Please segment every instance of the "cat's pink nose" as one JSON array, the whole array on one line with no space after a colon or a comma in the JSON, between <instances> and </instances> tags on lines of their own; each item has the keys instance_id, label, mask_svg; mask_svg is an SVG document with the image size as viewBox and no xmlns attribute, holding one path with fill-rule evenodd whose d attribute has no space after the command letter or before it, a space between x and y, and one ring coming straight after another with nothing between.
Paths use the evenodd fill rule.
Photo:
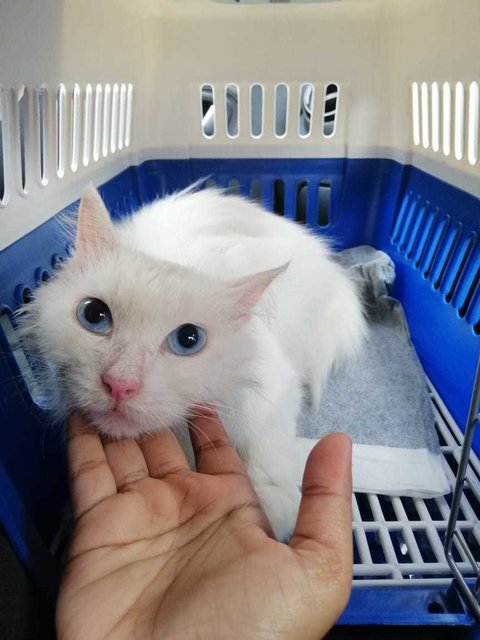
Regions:
<instances>
[{"instance_id":1,"label":"cat's pink nose","mask_svg":"<svg viewBox=\"0 0 480 640\"><path fill-rule=\"evenodd\" d=\"M136 393L140 387L140 380L137 378L126 378L120 379L108 373L104 373L101 377L103 383L106 390L113 399L117 401L120 401Z\"/></svg>"}]
</instances>

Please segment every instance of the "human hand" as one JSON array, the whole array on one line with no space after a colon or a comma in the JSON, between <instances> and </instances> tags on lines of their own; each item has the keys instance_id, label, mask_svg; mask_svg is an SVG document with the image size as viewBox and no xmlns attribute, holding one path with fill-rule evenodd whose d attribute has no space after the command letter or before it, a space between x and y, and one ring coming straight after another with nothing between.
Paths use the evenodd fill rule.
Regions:
<instances>
[{"instance_id":1,"label":"human hand","mask_svg":"<svg viewBox=\"0 0 480 640\"><path fill-rule=\"evenodd\" d=\"M275 540L242 463L215 415L206 411L193 421L192 438L198 472L191 471L181 448L169 430L150 436L140 443L128 440L102 443L94 429L76 415L69 422L69 460L73 506L76 521L67 564L58 599L56 620L59 640L171 640L286 639L319 640L333 624L345 606L350 591L352 571L351 515L351 443L343 434L331 434L316 445L307 462L303 482L303 496L295 532L288 546Z\"/></svg>"}]
</instances>

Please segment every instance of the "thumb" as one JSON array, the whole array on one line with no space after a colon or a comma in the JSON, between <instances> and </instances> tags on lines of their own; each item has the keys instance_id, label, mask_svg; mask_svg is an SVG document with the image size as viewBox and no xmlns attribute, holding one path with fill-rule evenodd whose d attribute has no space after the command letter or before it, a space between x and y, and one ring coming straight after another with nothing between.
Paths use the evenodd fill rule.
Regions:
<instances>
[{"instance_id":1,"label":"thumb","mask_svg":"<svg viewBox=\"0 0 480 640\"><path fill-rule=\"evenodd\" d=\"M317 616L310 637L322 637L335 622L345 607L351 590L352 578L352 520L351 516L352 494L352 473L351 466L352 446L351 441L345 434L335 433L325 437L316 445L310 454L305 469L302 486L302 499L295 529L290 545L313 584L314 606Z\"/></svg>"},{"instance_id":2,"label":"thumb","mask_svg":"<svg viewBox=\"0 0 480 640\"><path fill-rule=\"evenodd\" d=\"M296 525L290 544L291 548L318 551L327 560L330 553L332 562L341 561L338 570L343 572L347 580L351 581L352 563L352 445L349 437L341 433L333 433L323 438L310 453L304 472L302 487L302 498Z\"/></svg>"}]
</instances>

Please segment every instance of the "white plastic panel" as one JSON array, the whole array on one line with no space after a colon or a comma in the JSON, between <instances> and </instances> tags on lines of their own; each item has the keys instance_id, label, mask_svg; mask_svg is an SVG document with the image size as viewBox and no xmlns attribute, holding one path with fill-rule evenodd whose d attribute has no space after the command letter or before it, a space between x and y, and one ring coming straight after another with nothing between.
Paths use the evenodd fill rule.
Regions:
<instances>
[{"instance_id":1,"label":"white plastic panel","mask_svg":"<svg viewBox=\"0 0 480 640\"><path fill-rule=\"evenodd\" d=\"M3 219L0 246L4 246L54 213L55 208L76 199L87 180L99 182L127 165L150 158L214 157L389 157L411 163L480 195L475 147L475 120L470 117L470 83L479 81L478 31L480 4L475 0L346 0L335 2L216 2L212 0L149 0L137 4L124 0L106 0L100 5L93 0L37 0L34 10L26 12L22 3L2 3L0 26L0 83L8 102L3 119L14 129L3 132L5 186L0 205L10 213ZM22 85L33 92L27 115L30 124L37 121L35 94L41 86L47 88L44 178L39 167L39 152L30 166L27 157L22 178L16 133L17 112L10 91ZM199 116L199 86L209 84L216 97L215 134L204 134ZM237 134L228 131L225 87L238 86ZM325 90L330 85L337 85L338 92L333 135L325 129ZM71 86L80 86L80 139L73 152ZM314 100L309 133L300 121L303 97L301 87L312 84ZM276 126L276 86L288 87L284 126ZM261 97L257 116L251 115L253 86ZM463 133L456 85L460 81L463 87ZM65 104L56 105L57 86L65 87ZM24 141L34 149L39 142L36 131ZM90 128L84 129L84 108L91 109ZM86 99L86 86L92 86L91 107ZM416 99L418 118L412 110ZM29 194L23 195L22 179ZM19 30L30 37L18 38Z\"/></svg>"}]
</instances>

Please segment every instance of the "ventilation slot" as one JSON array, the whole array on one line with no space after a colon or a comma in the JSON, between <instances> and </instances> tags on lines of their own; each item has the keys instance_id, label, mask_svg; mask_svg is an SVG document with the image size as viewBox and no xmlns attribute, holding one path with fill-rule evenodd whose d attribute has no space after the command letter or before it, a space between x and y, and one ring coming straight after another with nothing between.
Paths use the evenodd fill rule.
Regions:
<instances>
[{"instance_id":1,"label":"ventilation slot","mask_svg":"<svg viewBox=\"0 0 480 640\"><path fill-rule=\"evenodd\" d=\"M215 134L215 114L214 93L213 86L206 84L201 86L201 97L202 119L202 131L204 136L211 139Z\"/></svg>"},{"instance_id":2,"label":"ventilation slot","mask_svg":"<svg viewBox=\"0 0 480 640\"><path fill-rule=\"evenodd\" d=\"M430 245L433 237L436 223L438 216L438 209L433 209L427 206L426 211L426 217L425 224L420 236L416 251L413 257L414 263L417 268L423 268L427 253L427 249Z\"/></svg>"},{"instance_id":3,"label":"ventilation slot","mask_svg":"<svg viewBox=\"0 0 480 640\"><path fill-rule=\"evenodd\" d=\"M311 127L313 115L314 101L314 88L312 84L303 84L300 88L300 93L299 100L300 104L299 113L299 119L298 132L300 137L304 138L309 136L311 132Z\"/></svg>"},{"instance_id":4,"label":"ventilation slot","mask_svg":"<svg viewBox=\"0 0 480 640\"><path fill-rule=\"evenodd\" d=\"M416 218L415 215L419 208L420 201L418 197L412 198L408 201L408 206L402 219L402 224L398 240L398 244L401 251L403 252L408 244L410 237L411 229L415 226L414 223Z\"/></svg>"},{"instance_id":5,"label":"ventilation slot","mask_svg":"<svg viewBox=\"0 0 480 640\"><path fill-rule=\"evenodd\" d=\"M440 107L439 100L439 86L437 82L433 82L431 86L431 139L432 149L434 152L438 152L440 147L440 115L439 111Z\"/></svg>"},{"instance_id":6,"label":"ventilation slot","mask_svg":"<svg viewBox=\"0 0 480 640\"><path fill-rule=\"evenodd\" d=\"M285 136L287 132L288 106L288 88L286 84L278 84L275 89L275 134L279 139Z\"/></svg>"},{"instance_id":7,"label":"ventilation slot","mask_svg":"<svg viewBox=\"0 0 480 640\"><path fill-rule=\"evenodd\" d=\"M468 290L467 295L462 305L459 310L460 317L464 317L469 310L471 303L473 308L472 301L479 296L480 292L480 267L478 267L476 271L475 275L470 286Z\"/></svg>"},{"instance_id":8,"label":"ventilation slot","mask_svg":"<svg viewBox=\"0 0 480 640\"><path fill-rule=\"evenodd\" d=\"M259 179L255 179L251 181L250 190L250 196L252 200L261 203L262 199L262 185L260 180Z\"/></svg>"},{"instance_id":9,"label":"ventilation slot","mask_svg":"<svg viewBox=\"0 0 480 640\"><path fill-rule=\"evenodd\" d=\"M277 215L284 216L284 200L285 190L284 181L280 179L274 181L273 210Z\"/></svg>"},{"instance_id":10,"label":"ventilation slot","mask_svg":"<svg viewBox=\"0 0 480 640\"><path fill-rule=\"evenodd\" d=\"M432 276L433 284L434 288L438 290L444 278L450 264L462 231L462 226L458 224L455 228L451 226L446 236L442 256Z\"/></svg>"},{"instance_id":11,"label":"ventilation slot","mask_svg":"<svg viewBox=\"0 0 480 640\"><path fill-rule=\"evenodd\" d=\"M76 172L78 167L80 130L80 88L78 84L75 84L72 91L71 104L71 161L70 165L72 172Z\"/></svg>"},{"instance_id":12,"label":"ventilation slot","mask_svg":"<svg viewBox=\"0 0 480 640\"><path fill-rule=\"evenodd\" d=\"M451 150L451 89L449 83L445 82L443 85L443 116L442 139L443 144L442 146L444 155L449 157Z\"/></svg>"},{"instance_id":13,"label":"ventilation slot","mask_svg":"<svg viewBox=\"0 0 480 640\"><path fill-rule=\"evenodd\" d=\"M414 82L412 85L412 128L414 144L418 146L420 143L420 119L419 96L419 90L418 83Z\"/></svg>"},{"instance_id":14,"label":"ventilation slot","mask_svg":"<svg viewBox=\"0 0 480 640\"><path fill-rule=\"evenodd\" d=\"M408 258L411 258L415 250L425 216L426 207L423 205L420 209L413 222L412 229L409 240L405 247L405 252Z\"/></svg>"},{"instance_id":15,"label":"ventilation slot","mask_svg":"<svg viewBox=\"0 0 480 640\"><path fill-rule=\"evenodd\" d=\"M118 111L119 103L119 89L118 84L114 84L113 88L112 97L111 119L110 140L110 150L112 154L115 153L117 147L118 129L119 115Z\"/></svg>"},{"instance_id":16,"label":"ventilation slot","mask_svg":"<svg viewBox=\"0 0 480 640\"><path fill-rule=\"evenodd\" d=\"M240 193L240 184L238 180L233 178L229 180L227 187L227 193L231 195L239 195Z\"/></svg>"},{"instance_id":17,"label":"ventilation slot","mask_svg":"<svg viewBox=\"0 0 480 640\"><path fill-rule=\"evenodd\" d=\"M328 138L333 136L335 133L337 108L338 102L338 86L335 84L328 84L325 91L324 102L323 129L323 135Z\"/></svg>"},{"instance_id":18,"label":"ventilation slot","mask_svg":"<svg viewBox=\"0 0 480 640\"><path fill-rule=\"evenodd\" d=\"M225 104L226 126L227 135L232 138L239 136L239 98L238 87L233 84L228 84L225 89Z\"/></svg>"},{"instance_id":19,"label":"ventilation slot","mask_svg":"<svg viewBox=\"0 0 480 640\"><path fill-rule=\"evenodd\" d=\"M18 144L19 160L20 182L21 190L25 193L27 193L27 172L26 143L27 129L28 107L28 94L25 86L19 87L17 92L18 126Z\"/></svg>"},{"instance_id":20,"label":"ventilation slot","mask_svg":"<svg viewBox=\"0 0 480 640\"><path fill-rule=\"evenodd\" d=\"M429 146L429 99L428 86L426 82L422 82L421 87L421 118L422 140L422 145L426 150Z\"/></svg>"},{"instance_id":21,"label":"ventilation slot","mask_svg":"<svg viewBox=\"0 0 480 640\"><path fill-rule=\"evenodd\" d=\"M104 158L108 155L109 145L110 120L111 112L111 88L109 84L106 84L104 92L103 117L102 146L102 154Z\"/></svg>"},{"instance_id":22,"label":"ventilation slot","mask_svg":"<svg viewBox=\"0 0 480 640\"><path fill-rule=\"evenodd\" d=\"M468 124L468 147L467 151L468 161L471 165L477 164L478 154L479 115L479 86L477 82L471 82L469 89L469 101Z\"/></svg>"},{"instance_id":23,"label":"ventilation slot","mask_svg":"<svg viewBox=\"0 0 480 640\"><path fill-rule=\"evenodd\" d=\"M455 119L454 142L454 152L456 160L461 160L463 156L464 134L464 88L462 82L457 82L455 88Z\"/></svg>"},{"instance_id":24,"label":"ventilation slot","mask_svg":"<svg viewBox=\"0 0 480 640\"><path fill-rule=\"evenodd\" d=\"M5 151L4 128L5 117L4 94L4 90L0 85L0 204L5 203L6 199L5 170L5 158L6 156Z\"/></svg>"},{"instance_id":25,"label":"ventilation slot","mask_svg":"<svg viewBox=\"0 0 480 640\"><path fill-rule=\"evenodd\" d=\"M18 341L17 334L13 325L11 315L8 310L4 309L0 312L0 328L3 332L10 348L13 357L32 400L38 405L42 406L42 397L40 389L28 360Z\"/></svg>"},{"instance_id":26,"label":"ventilation slot","mask_svg":"<svg viewBox=\"0 0 480 640\"><path fill-rule=\"evenodd\" d=\"M412 193L408 192L404 197L395 221L393 229L391 236L392 243L396 244L398 240L400 232L403 227L404 219L407 208L412 197Z\"/></svg>"},{"instance_id":27,"label":"ventilation slot","mask_svg":"<svg viewBox=\"0 0 480 640\"><path fill-rule=\"evenodd\" d=\"M83 125L83 139L82 162L83 166L88 166L90 160L92 129L92 88L90 84L87 84L85 92L84 102Z\"/></svg>"},{"instance_id":28,"label":"ventilation slot","mask_svg":"<svg viewBox=\"0 0 480 640\"><path fill-rule=\"evenodd\" d=\"M428 233L425 237L425 242L423 250L418 252L420 254L416 264L421 269L424 274L428 270L433 258L433 253L439 238L439 219L438 212L435 211L430 213L426 226Z\"/></svg>"},{"instance_id":29,"label":"ventilation slot","mask_svg":"<svg viewBox=\"0 0 480 640\"><path fill-rule=\"evenodd\" d=\"M60 84L58 87L56 97L56 156L57 176L62 179L65 173L66 159L66 90L64 85Z\"/></svg>"},{"instance_id":30,"label":"ventilation slot","mask_svg":"<svg viewBox=\"0 0 480 640\"><path fill-rule=\"evenodd\" d=\"M297 188L296 195L296 222L304 225L307 221L308 192L308 183L304 181L297 184Z\"/></svg>"},{"instance_id":31,"label":"ventilation slot","mask_svg":"<svg viewBox=\"0 0 480 640\"><path fill-rule=\"evenodd\" d=\"M125 146L127 147L130 145L131 135L132 120L133 110L133 85L129 83L127 90L127 100L126 115L125 138Z\"/></svg>"},{"instance_id":32,"label":"ventilation slot","mask_svg":"<svg viewBox=\"0 0 480 640\"><path fill-rule=\"evenodd\" d=\"M40 268L35 271L35 280L38 286L39 284L45 283L49 281L51 277L49 272L44 269Z\"/></svg>"},{"instance_id":33,"label":"ventilation slot","mask_svg":"<svg viewBox=\"0 0 480 640\"><path fill-rule=\"evenodd\" d=\"M54 270L60 267L61 265L64 261L64 257L58 254L53 254L51 258L51 263L52 267Z\"/></svg>"},{"instance_id":34,"label":"ventilation slot","mask_svg":"<svg viewBox=\"0 0 480 640\"><path fill-rule=\"evenodd\" d=\"M47 88L40 88L38 92L37 99L38 135L39 133L39 161L40 181L42 185L46 185L48 182L47 167L47 152L46 148L48 137L48 114L47 116L48 103Z\"/></svg>"},{"instance_id":35,"label":"ventilation slot","mask_svg":"<svg viewBox=\"0 0 480 640\"><path fill-rule=\"evenodd\" d=\"M318 197L318 222L319 226L327 226L330 222L331 189L331 183L328 181L322 181L319 186Z\"/></svg>"},{"instance_id":36,"label":"ventilation slot","mask_svg":"<svg viewBox=\"0 0 480 640\"><path fill-rule=\"evenodd\" d=\"M103 90L101 85L97 84L95 91L94 121L93 130L93 159L96 163L100 157L101 145L102 123L101 121L102 117L102 106Z\"/></svg>"},{"instance_id":37,"label":"ventilation slot","mask_svg":"<svg viewBox=\"0 0 480 640\"><path fill-rule=\"evenodd\" d=\"M429 280L433 268L437 260L441 246L442 246L449 222L449 218L444 218L438 222L438 226L433 235L431 246L429 250L424 272L424 276Z\"/></svg>"},{"instance_id":38,"label":"ventilation slot","mask_svg":"<svg viewBox=\"0 0 480 640\"><path fill-rule=\"evenodd\" d=\"M15 295L17 302L21 305L30 303L32 299L32 293L31 288L25 285L18 285L15 290Z\"/></svg>"},{"instance_id":39,"label":"ventilation slot","mask_svg":"<svg viewBox=\"0 0 480 640\"><path fill-rule=\"evenodd\" d=\"M474 246L475 242L475 236L471 236L468 241L464 243L462 252L457 261L454 270L455 275L451 286L449 291L445 297L446 302L451 302L453 298L461 277Z\"/></svg>"},{"instance_id":40,"label":"ventilation slot","mask_svg":"<svg viewBox=\"0 0 480 640\"><path fill-rule=\"evenodd\" d=\"M250 89L250 124L252 137L259 138L263 135L264 105L264 90L262 85L258 84L253 84Z\"/></svg>"},{"instance_id":41,"label":"ventilation slot","mask_svg":"<svg viewBox=\"0 0 480 640\"><path fill-rule=\"evenodd\" d=\"M126 125L125 121L126 113L126 108L127 88L125 84L122 84L120 88L119 116L118 137L118 149L121 150L123 149L125 140L125 133Z\"/></svg>"}]
</instances>

